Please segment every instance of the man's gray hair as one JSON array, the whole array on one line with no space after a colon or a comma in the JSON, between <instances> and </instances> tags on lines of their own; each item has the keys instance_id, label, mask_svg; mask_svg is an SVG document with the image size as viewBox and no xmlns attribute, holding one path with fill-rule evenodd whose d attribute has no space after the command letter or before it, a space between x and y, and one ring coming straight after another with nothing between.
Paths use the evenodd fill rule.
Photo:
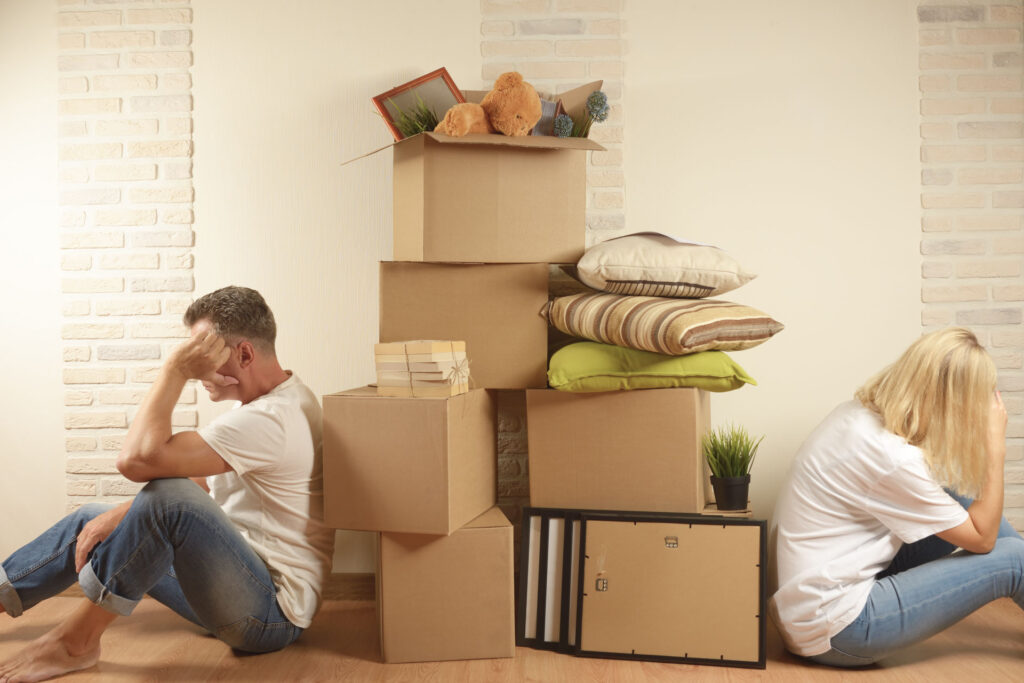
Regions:
<instances>
[{"instance_id":1,"label":"man's gray hair","mask_svg":"<svg viewBox=\"0 0 1024 683\"><path fill-rule=\"evenodd\" d=\"M236 286L228 286L204 295L192 303L183 316L184 323L190 327L200 320L207 319L212 323L215 332L231 342L241 338L247 339L262 352L275 354L276 325L273 314L260 293L253 289Z\"/></svg>"}]
</instances>

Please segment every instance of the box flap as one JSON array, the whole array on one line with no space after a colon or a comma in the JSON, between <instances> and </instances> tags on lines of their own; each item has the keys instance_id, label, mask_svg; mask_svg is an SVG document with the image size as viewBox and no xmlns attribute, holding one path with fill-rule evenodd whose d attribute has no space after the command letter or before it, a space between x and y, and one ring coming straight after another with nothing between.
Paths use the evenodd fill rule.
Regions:
<instances>
[{"instance_id":1,"label":"box flap","mask_svg":"<svg viewBox=\"0 0 1024 683\"><path fill-rule=\"evenodd\" d=\"M421 134L432 140L443 144L486 145L528 148L553 149L592 150L600 151L606 148L587 138L560 138L553 136L507 136L499 134L473 133L462 137L453 137L440 133L426 132Z\"/></svg>"},{"instance_id":2,"label":"box flap","mask_svg":"<svg viewBox=\"0 0 1024 683\"><path fill-rule=\"evenodd\" d=\"M464 525L463 529L480 528L488 528L507 527L512 525L500 508L495 506L491 508L466 524Z\"/></svg>"},{"instance_id":3,"label":"box flap","mask_svg":"<svg viewBox=\"0 0 1024 683\"><path fill-rule=\"evenodd\" d=\"M575 120L579 120L583 118L587 98L594 92L601 89L603 82L601 79L570 90L558 95L557 99L561 101L563 109Z\"/></svg>"},{"instance_id":4,"label":"box flap","mask_svg":"<svg viewBox=\"0 0 1024 683\"><path fill-rule=\"evenodd\" d=\"M385 150L389 149L420 136L424 136L430 140L444 144L481 145L504 146L522 148L586 150L603 151L607 148L587 138L561 138L546 135L528 136L508 136L497 134L474 133L461 137L453 137L441 133L429 132L424 132L401 141L393 142L345 161L341 165L343 166Z\"/></svg>"}]
</instances>

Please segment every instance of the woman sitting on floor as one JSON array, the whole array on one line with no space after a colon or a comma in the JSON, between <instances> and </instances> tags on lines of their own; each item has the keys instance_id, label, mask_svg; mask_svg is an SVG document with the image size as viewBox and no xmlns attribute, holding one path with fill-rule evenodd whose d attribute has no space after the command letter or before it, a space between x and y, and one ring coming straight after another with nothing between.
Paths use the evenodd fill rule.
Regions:
<instances>
[{"instance_id":1,"label":"woman sitting on floor","mask_svg":"<svg viewBox=\"0 0 1024 683\"><path fill-rule=\"evenodd\" d=\"M921 337L894 363L857 390L856 399L839 405L814 431L800 449L776 510L776 548L779 588L770 601L770 611L790 651L822 664L846 667L866 665L943 630L994 599L1009 596L1024 609L1024 541L1002 517L1007 413L996 388L995 364L970 330L953 327Z\"/></svg>"}]
</instances>

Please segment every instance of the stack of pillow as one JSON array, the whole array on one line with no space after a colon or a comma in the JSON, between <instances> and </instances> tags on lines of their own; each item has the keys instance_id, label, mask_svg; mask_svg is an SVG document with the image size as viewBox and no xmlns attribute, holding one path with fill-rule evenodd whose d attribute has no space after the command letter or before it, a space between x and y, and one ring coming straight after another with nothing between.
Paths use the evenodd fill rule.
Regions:
<instances>
[{"instance_id":1,"label":"stack of pillow","mask_svg":"<svg viewBox=\"0 0 1024 683\"><path fill-rule=\"evenodd\" d=\"M724 352L744 349L759 345L783 329L783 325L760 310L744 305L710 298L735 289L755 278L725 252L711 245L683 242L658 233L639 233L602 242L588 250L576 266L580 281L597 291L553 298L544 312L551 325L567 335L590 340L573 343L556 351L549 362L548 383L555 389L578 392L692 386L711 391L728 391L755 381Z\"/></svg>"}]
</instances>

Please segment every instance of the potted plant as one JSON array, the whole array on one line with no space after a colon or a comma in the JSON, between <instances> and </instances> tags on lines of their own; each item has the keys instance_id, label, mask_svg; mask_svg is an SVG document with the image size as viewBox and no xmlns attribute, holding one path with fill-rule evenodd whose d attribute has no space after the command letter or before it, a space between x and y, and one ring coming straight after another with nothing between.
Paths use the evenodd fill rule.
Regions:
<instances>
[{"instance_id":1,"label":"potted plant","mask_svg":"<svg viewBox=\"0 0 1024 683\"><path fill-rule=\"evenodd\" d=\"M711 481L718 510L742 510L747 508L750 475L750 471L758 448L764 436L755 440L743 427L729 426L705 434L702 440L703 452L711 472Z\"/></svg>"}]
</instances>

